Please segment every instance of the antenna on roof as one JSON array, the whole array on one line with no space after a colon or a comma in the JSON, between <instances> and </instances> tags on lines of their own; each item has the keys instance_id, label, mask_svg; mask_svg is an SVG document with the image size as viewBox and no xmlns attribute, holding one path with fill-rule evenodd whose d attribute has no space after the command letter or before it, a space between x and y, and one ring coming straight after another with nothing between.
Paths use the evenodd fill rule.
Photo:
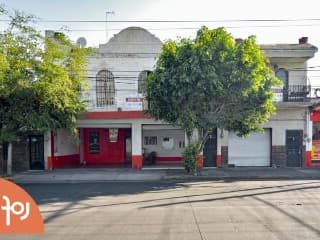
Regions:
<instances>
[{"instance_id":1,"label":"antenna on roof","mask_svg":"<svg viewBox=\"0 0 320 240\"><path fill-rule=\"evenodd\" d=\"M110 14L114 15L115 14L114 11L107 11L106 14L106 42L108 42L108 14Z\"/></svg>"}]
</instances>

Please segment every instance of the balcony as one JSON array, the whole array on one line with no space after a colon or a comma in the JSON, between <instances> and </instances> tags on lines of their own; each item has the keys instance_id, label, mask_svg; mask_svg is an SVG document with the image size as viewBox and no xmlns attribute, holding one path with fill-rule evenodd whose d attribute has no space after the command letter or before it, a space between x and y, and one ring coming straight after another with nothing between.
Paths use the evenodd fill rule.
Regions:
<instances>
[{"instance_id":1,"label":"balcony","mask_svg":"<svg viewBox=\"0 0 320 240\"><path fill-rule=\"evenodd\" d=\"M311 94L311 86L307 85L290 85L286 87L277 87L273 88L273 91L275 95L275 101L278 102L310 102Z\"/></svg>"}]
</instances>

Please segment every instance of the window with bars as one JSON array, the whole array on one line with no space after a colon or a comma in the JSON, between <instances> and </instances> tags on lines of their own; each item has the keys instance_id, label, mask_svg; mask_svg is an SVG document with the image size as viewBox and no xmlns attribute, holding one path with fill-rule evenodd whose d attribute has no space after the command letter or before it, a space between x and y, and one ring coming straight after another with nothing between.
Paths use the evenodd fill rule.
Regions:
<instances>
[{"instance_id":1,"label":"window with bars","mask_svg":"<svg viewBox=\"0 0 320 240\"><path fill-rule=\"evenodd\" d=\"M115 85L113 73L107 70L100 70L96 76L96 93L97 107L109 106L115 104Z\"/></svg>"},{"instance_id":2,"label":"window with bars","mask_svg":"<svg viewBox=\"0 0 320 240\"><path fill-rule=\"evenodd\" d=\"M144 70L146 71L142 71L139 75L138 80L138 93L143 93L143 85L148 76L151 72L152 71Z\"/></svg>"}]
</instances>

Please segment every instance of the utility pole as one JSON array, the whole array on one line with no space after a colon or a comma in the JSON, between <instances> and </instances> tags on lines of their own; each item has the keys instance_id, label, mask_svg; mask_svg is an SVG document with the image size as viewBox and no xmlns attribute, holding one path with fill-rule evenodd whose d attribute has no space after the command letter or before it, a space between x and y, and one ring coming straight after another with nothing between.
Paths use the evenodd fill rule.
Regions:
<instances>
[{"instance_id":1,"label":"utility pole","mask_svg":"<svg viewBox=\"0 0 320 240\"><path fill-rule=\"evenodd\" d=\"M108 42L108 14L113 14L111 15L115 14L114 11L107 11L106 14L106 42Z\"/></svg>"}]
</instances>

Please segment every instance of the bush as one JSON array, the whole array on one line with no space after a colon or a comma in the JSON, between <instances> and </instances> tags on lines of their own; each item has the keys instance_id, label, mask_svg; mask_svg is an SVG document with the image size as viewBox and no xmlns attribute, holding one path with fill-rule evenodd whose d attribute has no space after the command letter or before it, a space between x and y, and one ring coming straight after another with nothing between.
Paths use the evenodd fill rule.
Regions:
<instances>
[{"instance_id":1,"label":"bush","mask_svg":"<svg viewBox=\"0 0 320 240\"><path fill-rule=\"evenodd\" d=\"M196 171L196 160L197 156L199 153L199 149L200 145L199 142L192 142L184 149L182 153L184 165L185 170L189 173L195 173Z\"/></svg>"}]
</instances>

